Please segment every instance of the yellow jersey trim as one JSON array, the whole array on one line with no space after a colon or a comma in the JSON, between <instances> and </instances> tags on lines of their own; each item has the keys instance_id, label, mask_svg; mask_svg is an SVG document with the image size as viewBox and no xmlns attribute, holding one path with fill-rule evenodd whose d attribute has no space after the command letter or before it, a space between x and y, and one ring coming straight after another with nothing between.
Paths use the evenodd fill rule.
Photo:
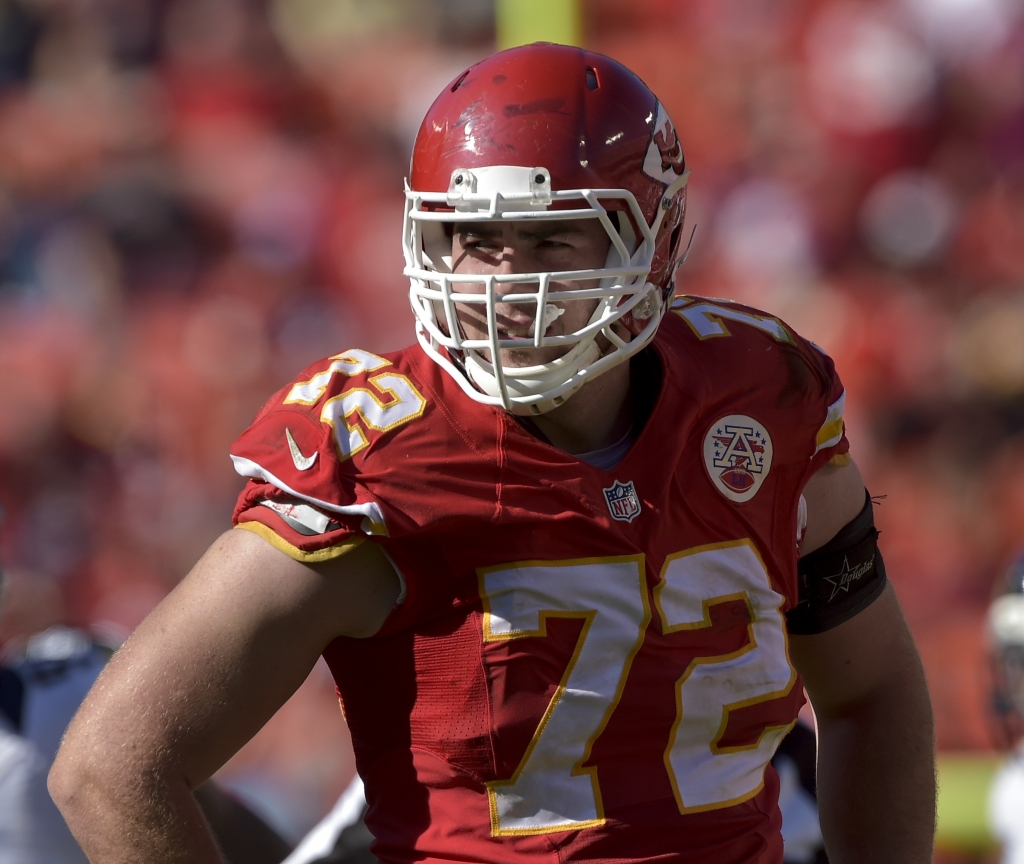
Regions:
<instances>
[{"instance_id":1,"label":"yellow jersey trim","mask_svg":"<svg viewBox=\"0 0 1024 864\"><path fill-rule=\"evenodd\" d=\"M351 551L363 542L365 538L357 537L339 544L314 551L308 552L300 549L282 538L267 526L259 522L251 521L237 524L234 528L251 531L291 558L304 563L317 563L337 558Z\"/></svg>"},{"instance_id":2,"label":"yellow jersey trim","mask_svg":"<svg viewBox=\"0 0 1024 864\"><path fill-rule=\"evenodd\" d=\"M846 396L845 391L827 410L826 417L816 436L816 453L823 449L833 446L840 441L844 432L844 417Z\"/></svg>"}]
</instances>

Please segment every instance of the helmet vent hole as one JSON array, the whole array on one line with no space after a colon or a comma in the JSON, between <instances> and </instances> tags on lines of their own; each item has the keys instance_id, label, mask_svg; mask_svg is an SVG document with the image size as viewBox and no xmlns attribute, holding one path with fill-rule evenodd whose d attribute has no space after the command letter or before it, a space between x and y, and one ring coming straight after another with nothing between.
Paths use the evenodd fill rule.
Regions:
<instances>
[{"instance_id":1,"label":"helmet vent hole","mask_svg":"<svg viewBox=\"0 0 1024 864\"><path fill-rule=\"evenodd\" d=\"M461 85L464 81L468 75L470 70L467 69L459 76L451 86L450 91L455 92Z\"/></svg>"},{"instance_id":2,"label":"helmet vent hole","mask_svg":"<svg viewBox=\"0 0 1024 864\"><path fill-rule=\"evenodd\" d=\"M585 74L585 80L587 89L592 91L598 89L599 83L596 71L591 67L587 67Z\"/></svg>"}]
</instances>

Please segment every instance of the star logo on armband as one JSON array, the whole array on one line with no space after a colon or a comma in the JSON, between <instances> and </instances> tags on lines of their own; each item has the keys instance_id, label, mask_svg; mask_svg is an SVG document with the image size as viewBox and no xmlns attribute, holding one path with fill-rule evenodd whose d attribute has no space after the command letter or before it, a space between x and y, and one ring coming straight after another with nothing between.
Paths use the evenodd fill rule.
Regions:
<instances>
[{"instance_id":1,"label":"star logo on armband","mask_svg":"<svg viewBox=\"0 0 1024 864\"><path fill-rule=\"evenodd\" d=\"M848 557L844 556L843 566L839 573L824 579L834 586L832 592L827 602L831 602L837 595L841 591L848 593L851 584L859 579L871 570L874 564L874 556L868 561L851 568Z\"/></svg>"}]
</instances>

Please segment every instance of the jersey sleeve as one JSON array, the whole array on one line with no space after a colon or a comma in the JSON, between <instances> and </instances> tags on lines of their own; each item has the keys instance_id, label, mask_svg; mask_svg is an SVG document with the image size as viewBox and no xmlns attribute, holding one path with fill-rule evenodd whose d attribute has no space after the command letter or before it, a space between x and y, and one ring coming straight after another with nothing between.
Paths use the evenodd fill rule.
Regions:
<instances>
[{"instance_id":1,"label":"jersey sleeve","mask_svg":"<svg viewBox=\"0 0 1024 864\"><path fill-rule=\"evenodd\" d=\"M850 462L849 450L850 446L846 434L845 419L846 393L832 360L826 353L811 341L801 340L811 362L817 365L820 370L822 378L826 383L822 392L823 399L820 407L824 410L824 416L816 434L814 451L812 458L811 475L825 464L845 465Z\"/></svg>"},{"instance_id":2,"label":"jersey sleeve","mask_svg":"<svg viewBox=\"0 0 1024 864\"><path fill-rule=\"evenodd\" d=\"M233 516L233 526L255 533L292 558L307 563L321 562L340 556L362 541L363 535L346 519L335 519L321 509L282 493L275 485L253 478L247 484L237 502Z\"/></svg>"},{"instance_id":3,"label":"jersey sleeve","mask_svg":"<svg viewBox=\"0 0 1024 864\"><path fill-rule=\"evenodd\" d=\"M870 499L866 499L862 512L843 528L827 543L808 555L798 558L797 603L786 612L787 629L791 634L812 635L824 632L852 618L876 600L884 588L886 580L884 565L876 545L878 533L873 526ZM801 491L812 475L826 464L843 465L850 463L849 448L844 417L846 394L831 359L813 343L803 342L809 361L818 364L824 385L817 397L816 413L822 418L813 443L813 453L799 487ZM806 503L801 493L799 504L798 545L802 540L806 519Z\"/></svg>"},{"instance_id":4,"label":"jersey sleeve","mask_svg":"<svg viewBox=\"0 0 1024 864\"><path fill-rule=\"evenodd\" d=\"M688 346L688 362L694 363L707 383L705 398L716 411L725 409L725 399L731 402L738 416L751 416L766 425L773 439L774 459L794 468L800 488L809 476L829 461L848 459L849 446L844 426L845 390L831 358L818 346L796 333L787 323L762 311L726 300L681 295L672 305L672 310L685 324L683 343Z\"/></svg>"},{"instance_id":5,"label":"jersey sleeve","mask_svg":"<svg viewBox=\"0 0 1024 864\"><path fill-rule=\"evenodd\" d=\"M334 425L321 419L321 406L332 399L331 367L317 372L315 368L303 378L275 394L231 447L231 457L235 470L249 480L237 499L232 521L236 527L255 532L290 557L306 562L325 561L345 553L368 536L387 534L382 507L361 481L358 464L339 455Z\"/></svg>"},{"instance_id":6,"label":"jersey sleeve","mask_svg":"<svg viewBox=\"0 0 1024 864\"><path fill-rule=\"evenodd\" d=\"M831 358L816 344L789 331L799 360L789 363L791 378L795 377L792 371L794 366L799 367L805 380L802 410L795 412L802 418L793 430L800 442L794 454L799 460L797 488L801 493L808 480L819 470L827 464L841 467L850 464L850 444L846 434L845 418L846 392ZM801 543L807 522L807 507L803 495L799 493L797 513L797 540Z\"/></svg>"}]
</instances>

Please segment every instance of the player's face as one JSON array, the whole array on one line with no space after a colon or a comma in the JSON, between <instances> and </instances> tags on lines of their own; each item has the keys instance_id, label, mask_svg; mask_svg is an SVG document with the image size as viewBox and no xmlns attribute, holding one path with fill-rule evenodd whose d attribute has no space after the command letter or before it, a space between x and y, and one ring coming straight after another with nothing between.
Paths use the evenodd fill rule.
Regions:
<instances>
[{"instance_id":1,"label":"player's face","mask_svg":"<svg viewBox=\"0 0 1024 864\"><path fill-rule=\"evenodd\" d=\"M605 265L611 240L596 218L558 221L468 223L456 224L453 235L452 261L454 273L482 275L597 269ZM536 305L532 303L500 303L496 303L496 320L500 339L522 339L527 345L533 337ZM554 336L572 333L586 325L599 302L595 299L552 303L563 311L548 324L544 335ZM543 348L501 349L502 364L506 366L533 366L549 362L565 354L571 346L557 345ZM465 338L486 339L488 335L485 307L481 304L457 304L457 314ZM563 281L552 279L548 285L551 292L596 287L597 280ZM500 295L536 291L536 283L496 283ZM458 286L465 293L485 293L484 282Z\"/></svg>"}]
</instances>

